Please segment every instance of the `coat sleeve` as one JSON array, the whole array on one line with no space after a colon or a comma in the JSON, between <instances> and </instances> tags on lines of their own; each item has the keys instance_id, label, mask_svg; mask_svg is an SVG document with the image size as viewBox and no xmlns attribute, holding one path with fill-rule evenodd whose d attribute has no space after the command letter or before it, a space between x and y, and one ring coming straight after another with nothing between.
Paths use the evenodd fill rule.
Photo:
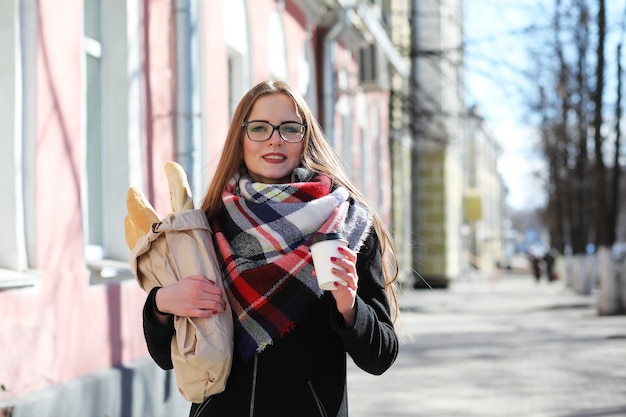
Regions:
<instances>
[{"instance_id":1,"label":"coat sleeve","mask_svg":"<svg viewBox=\"0 0 626 417\"><path fill-rule=\"evenodd\" d=\"M371 374L379 375L386 371L394 362L398 354L399 342L392 322L389 302L385 293L381 248L377 235L373 231L366 240L357 257L357 272L359 279L355 303L357 310L354 326L350 328L346 326L341 315L335 311L332 320L347 352L358 367Z\"/></svg>"},{"instance_id":2,"label":"coat sleeve","mask_svg":"<svg viewBox=\"0 0 626 417\"><path fill-rule=\"evenodd\" d=\"M157 319L155 315L155 299L156 291L161 287L155 287L149 293L144 305L143 314L143 325L144 335L149 353L158 366L163 369L168 370L173 368L171 357L171 343L175 332L173 316L169 316L167 324L161 324Z\"/></svg>"}]
</instances>

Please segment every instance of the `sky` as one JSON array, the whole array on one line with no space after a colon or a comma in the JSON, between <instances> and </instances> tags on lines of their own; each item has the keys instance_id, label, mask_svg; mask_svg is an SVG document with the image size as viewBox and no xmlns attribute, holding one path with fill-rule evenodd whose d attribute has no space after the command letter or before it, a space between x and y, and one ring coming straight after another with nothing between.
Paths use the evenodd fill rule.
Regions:
<instances>
[{"instance_id":1,"label":"sky","mask_svg":"<svg viewBox=\"0 0 626 417\"><path fill-rule=\"evenodd\" d=\"M533 172L544 169L543 161L537 150L537 141L532 128L524 123L524 105L520 88L525 82L520 72L526 65L526 44L523 36L519 35L520 31L531 23L536 0L482 0L480 1L466 1L465 12L466 52L466 91L468 104L477 104L487 124L502 148L499 170L508 189L507 204L515 209L521 209L539 207L545 203L545 194L540 183L535 179Z\"/></svg>"},{"instance_id":2,"label":"sky","mask_svg":"<svg viewBox=\"0 0 626 417\"><path fill-rule=\"evenodd\" d=\"M551 13L549 9L556 0L465 0L466 67L466 92L468 104L478 106L489 128L502 147L502 153L499 163L499 170L509 191L506 202L510 207L520 210L545 206L544 186L534 173L545 172L546 167L538 149L538 141L532 127L523 120L526 112L522 93L532 87L520 73L527 67L527 53L529 42L538 42L536 38L525 36L521 32L530 25L542 24ZM612 25L621 20L626 0L607 0L607 17Z\"/></svg>"}]
</instances>

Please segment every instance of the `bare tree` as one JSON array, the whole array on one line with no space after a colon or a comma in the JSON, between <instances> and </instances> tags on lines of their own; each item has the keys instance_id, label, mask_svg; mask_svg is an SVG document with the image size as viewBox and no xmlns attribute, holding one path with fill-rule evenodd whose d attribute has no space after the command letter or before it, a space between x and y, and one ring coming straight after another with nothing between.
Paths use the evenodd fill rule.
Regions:
<instances>
[{"instance_id":1,"label":"bare tree","mask_svg":"<svg viewBox=\"0 0 626 417\"><path fill-rule=\"evenodd\" d=\"M620 188L621 176L620 161L621 133L622 99L622 73L621 54L622 46L621 43L617 46L616 58L617 64L617 72L616 76L617 82L617 96L615 110L615 127L614 131L615 137L615 149L613 161L613 176L611 184L611 189L609 195L611 199L608 210L608 220L609 224L607 225L609 236L609 241L613 243L617 241L617 228L620 203Z\"/></svg>"},{"instance_id":2,"label":"bare tree","mask_svg":"<svg viewBox=\"0 0 626 417\"><path fill-rule=\"evenodd\" d=\"M606 184L607 175L603 152L603 145L604 139L602 135L603 118L604 80L604 73L605 59L604 55L606 31L606 19L605 0L598 0L599 4L598 10L597 27L598 34L596 70L596 83L594 95L594 120L593 124L594 130L595 159L596 169L596 195L597 231L596 242L598 246L610 247L614 242L610 241L610 234L607 227L609 223L607 214L607 195L609 190Z\"/></svg>"},{"instance_id":3,"label":"bare tree","mask_svg":"<svg viewBox=\"0 0 626 417\"><path fill-rule=\"evenodd\" d=\"M620 102L616 106L615 147L610 147L604 130L606 117L605 104L605 71L606 15L605 0L556 0L551 30L552 34L548 49L553 53L544 54L545 49L535 51L538 94L535 103L530 107L532 112L539 117L542 148L549 167L547 175L548 206L546 216L552 242L558 246L570 246L574 254L585 253L587 244L594 243L598 246L609 247L615 243L617 214L619 210L618 192L620 179L619 158L620 135L619 130ZM607 167L607 152L614 152L611 169Z\"/></svg>"}]
</instances>

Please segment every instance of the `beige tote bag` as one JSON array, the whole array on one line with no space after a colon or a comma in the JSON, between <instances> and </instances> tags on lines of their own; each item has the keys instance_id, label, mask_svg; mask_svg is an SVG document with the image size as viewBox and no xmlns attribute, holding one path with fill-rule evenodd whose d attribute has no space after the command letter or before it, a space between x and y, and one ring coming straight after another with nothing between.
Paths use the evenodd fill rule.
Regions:
<instances>
[{"instance_id":1,"label":"beige tote bag","mask_svg":"<svg viewBox=\"0 0 626 417\"><path fill-rule=\"evenodd\" d=\"M223 284L212 238L212 231L203 210L194 209L169 214L158 223L153 224L151 231L138 239L130 255L131 268L140 286L147 292L156 286L165 286L185 277L193 275L204 275L213 281L224 291ZM227 307L226 311L209 318L196 318L174 317L175 335L172 340L171 353L178 388L183 397L189 401L199 403L209 396L223 391L231 368L233 345L233 324L231 308L225 297Z\"/></svg>"}]
</instances>

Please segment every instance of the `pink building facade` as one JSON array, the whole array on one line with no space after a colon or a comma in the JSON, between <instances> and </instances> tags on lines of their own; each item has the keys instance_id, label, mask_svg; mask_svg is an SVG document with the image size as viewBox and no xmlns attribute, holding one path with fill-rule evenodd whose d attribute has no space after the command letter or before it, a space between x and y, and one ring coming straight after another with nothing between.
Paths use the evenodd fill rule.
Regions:
<instances>
[{"instance_id":1,"label":"pink building facade","mask_svg":"<svg viewBox=\"0 0 626 417\"><path fill-rule=\"evenodd\" d=\"M163 217L169 212L169 193L163 166L167 160L178 160L188 173L195 201L198 205L213 175L233 109L246 89L264 79L280 79L290 82L304 94L353 178L389 222L391 208L391 171L388 141L388 71L406 72L384 32L379 1L255 0L149 0L143 1L71 0L12 0L0 3L0 49L8 52L0 72L0 127L2 150L0 157L1 223L5 232L0 237L0 416L185 415L188 406L177 392L172 375L157 368L148 356L142 333L141 312L145 296L130 274L123 226L127 188L138 185Z\"/></svg>"}]
</instances>

